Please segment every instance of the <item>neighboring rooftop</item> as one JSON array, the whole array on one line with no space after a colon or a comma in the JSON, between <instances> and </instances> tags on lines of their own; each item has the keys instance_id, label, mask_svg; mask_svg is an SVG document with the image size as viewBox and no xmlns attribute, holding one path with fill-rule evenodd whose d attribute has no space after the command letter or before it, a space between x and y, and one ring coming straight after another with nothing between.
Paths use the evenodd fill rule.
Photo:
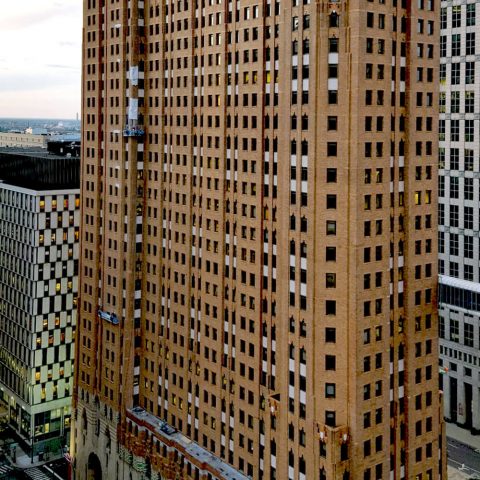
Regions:
<instances>
[{"instance_id":1,"label":"neighboring rooftop","mask_svg":"<svg viewBox=\"0 0 480 480\"><path fill-rule=\"evenodd\" d=\"M127 410L128 416L138 424L143 425L159 437L164 439L167 444L171 444L191 462L198 468L209 471L216 476L225 480L247 480L249 478L207 450L191 440L165 422L145 410L141 407L135 407Z\"/></svg>"},{"instance_id":2,"label":"neighboring rooftop","mask_svg":"<svg viewBox=\"0 0 480 480\"><path fill-rule=\"evenodd\" d=\"M45 128L38 128L28 127L25 131L24 133L28 134L37 135L47 135L48 133L47 129Z\"/></svg>"},{"instance_id":3,"label":"neighboring rooftop","mask_svg":"<svg viewBox=\"0 0 480 480\"><path fill-rule=\"evenodd\" d=\"M80 155L81 141L61 140L54 140L52 141L48 141L47 146L47 151L51 154L62 156L66 156L79 157Z\"/></svg>"},{"instance_id":4,"label":"neighboring rooftop","mask_svg":"<svg viewBox=\"0 0 480 480\"><path fill-rule=\"evenodd\" d=\"M53 190L76 189L80 188L80 160L79 156L75 156L57 155L40 148L0 148L0 180L7 184L39 191Z\"/></svg>"}]
</instances>

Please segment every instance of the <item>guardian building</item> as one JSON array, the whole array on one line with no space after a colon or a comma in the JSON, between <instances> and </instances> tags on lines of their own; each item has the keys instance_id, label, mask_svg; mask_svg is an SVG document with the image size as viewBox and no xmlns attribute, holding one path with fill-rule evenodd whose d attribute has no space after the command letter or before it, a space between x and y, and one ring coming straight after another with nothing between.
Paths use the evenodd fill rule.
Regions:
<instances>
[{"instance_id":1,"label":"guardian building","mask_svg":"<svg viewBox=\"0 0 480 480\"><path fill-rule=\"evenodd\" d=\"M82 221L81 280L72 452L77 478L162 478L241 479L436 479L445 477L442 412L438 381L436 194L437 190L438 42L438 4L431 0L409 1L395 0L316 2L308 0L248 0L110 1L84 1Z\"/></svg>"}]
</instances>

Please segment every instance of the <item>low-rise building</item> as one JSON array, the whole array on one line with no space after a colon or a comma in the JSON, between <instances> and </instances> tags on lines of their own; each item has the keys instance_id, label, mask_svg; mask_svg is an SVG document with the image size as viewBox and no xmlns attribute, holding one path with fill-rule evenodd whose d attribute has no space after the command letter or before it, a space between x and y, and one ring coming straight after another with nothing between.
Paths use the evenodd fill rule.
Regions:
<instances>
[{"instance_id":1,"label":"low-rise building","mask_svg":"<svg viewBox=\"0 0 480 480\"><path fill-rule=\"evenodd\" d=\"M14 132L0 132L0 147L5 147L28 148L32 147L41 148L47 148L48 136L46 135L26 133Z\"/></svg>"}]
</instances>

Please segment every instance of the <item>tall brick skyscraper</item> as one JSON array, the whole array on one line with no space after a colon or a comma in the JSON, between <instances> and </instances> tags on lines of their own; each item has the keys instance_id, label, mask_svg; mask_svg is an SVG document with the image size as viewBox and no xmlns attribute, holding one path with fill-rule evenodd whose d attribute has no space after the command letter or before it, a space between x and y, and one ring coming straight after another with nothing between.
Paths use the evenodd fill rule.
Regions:
<instances>
[{"instance_id":1,"label":"tall brick skyscraper","mask_svg":"<svg viewBox=\"0 0 480 480\"><path fill-rule=\"evenodd\" d=\"M407 0L319 2L290 0L257 2L249 0L110 1L84 0L82 243L73 449L76 478L325 479L435 479L446 476L438 379L436 295L436 224L438 60L438 5L431 0Z\"/></svg>"}]
</instances>

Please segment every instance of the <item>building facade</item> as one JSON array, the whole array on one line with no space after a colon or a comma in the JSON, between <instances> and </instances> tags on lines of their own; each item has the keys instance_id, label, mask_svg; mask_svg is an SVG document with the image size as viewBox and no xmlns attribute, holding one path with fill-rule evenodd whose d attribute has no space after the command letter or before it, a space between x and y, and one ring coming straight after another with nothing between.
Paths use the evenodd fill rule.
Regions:
<instances>
[{"instance_id":1,"label":"building facade","mask_svg":"<svg viewBox=\"0 0 480 480\"><path fill-rule=\"evenodd\" d=\"M0 167L0 287L0 399L8 407L8 422L29 449L32 456L50 452L56 453L69 442L73 381L73 362L76 319L76 303L78 284L79 223L80 212L79 183L79 158L68 160L77 170L76 183L72 184L64 178L64 170L53 170L48 183L28 174L21 167L26 162L46 163L55 169L54 159L45 160L41 153L34 157L17 155L2 152L0 158L10 160L6 171L2 161Z\"/></svg>"},{"instance_id":2,"label":"building facade","mask_svg":"<svg viewBox=\"0 0 480 480\"><path fill-rule=\"evenodd\" d=\"M48 139L46 135L41 135L29 133L11 132L0 132L0 147L28 148L47 148L47 143Z\"/></svg>"},{"instance_id":3,"label":"building facade","mask_svg":"<svg viewBox=\"0 0 480 480\"><path fill-rule=\"evenodd\" d=\"M225 0L108 2L89 0L84 3L82 221L81 286L71 454L76 478L163 478L376 479L389 478L428 479L445 477L444 429L438 382L436 195L437 188L438 22L439 6L432 1L266 2Z\"/></svg>"},{"instance_id":4,"label":"building facade","mask_svg":"<svg viewBox=\"0 0 480 480\"><path fill-rule=\"evenodd\" d=\"M480 289L479 236L479 195L478 164L479 148L478 115L478 86L476 37L480 20L479 9L474 1L459 5L450 2L442 2L441 16L440 113L439 188L439 272L440 276L439 317L440 352L445 418L477 433L480 429L480 379L479 330L480 305L477 299Z\"/></svg>"}]
</instances>

